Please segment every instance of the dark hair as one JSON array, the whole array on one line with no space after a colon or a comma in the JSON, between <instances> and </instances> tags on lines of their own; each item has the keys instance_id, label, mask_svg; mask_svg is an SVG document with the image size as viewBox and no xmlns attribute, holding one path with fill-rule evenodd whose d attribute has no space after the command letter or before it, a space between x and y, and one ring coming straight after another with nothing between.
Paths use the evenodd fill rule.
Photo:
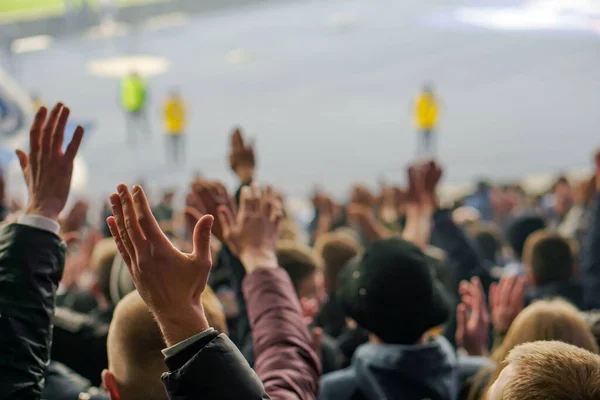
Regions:
<instances>
[{"instance_id":1,"label":"dark hair","mask_svg":"<svg viewBox=\"0 0 600 400\"><path fill-rule=\"evenodd\" d=\"M536 231L541 230L545 228L545 222L542 217L534 215L516 217L509 226L506 233L506 238L510 245L516 257L521 261L523 254L523 250L526 241L529 236Z\"/></svg>"},{"instance_id":2,"label":"dark hair","mask_svg":"<svg viewBox=\"0 0 600 400\"><path fill-rule=\"evenodd\" d=\"M575 257L573 250L570 244L566 239L555 233L545 231L541 231L531 235L526 244L524 254L525 261L532 270L536 285L542 285L554 282L567 282L572 278L574 273Z\"/></svg>"},{"instance_id":3,"label":"dark hair","mask_svg":"<svg viewBox=\"0 0 600 400\"><path fill-rule=\"evenodd\" d=\"M474 229L473 236L486 261L493 263L497 263L502 244L500 232L492 226L484 226Z\"/></svg>"}]
</instances>

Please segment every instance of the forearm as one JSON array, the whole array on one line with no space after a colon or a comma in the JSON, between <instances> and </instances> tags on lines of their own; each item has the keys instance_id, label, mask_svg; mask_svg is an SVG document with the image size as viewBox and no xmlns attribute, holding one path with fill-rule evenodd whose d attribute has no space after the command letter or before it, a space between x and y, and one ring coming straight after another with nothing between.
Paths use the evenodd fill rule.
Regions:
<instances>
[{"instance_id":1,"label":"forearm","mask_svg":"<svg viewBox=\"0 0 600 400\"><path fill-rule=\"evenodd\" d=\"M404 239L413 243L421 249L425 249L429 246L431 234L432 220L432 212L422 212L419 210L409 210L407 213L407 219L405 228L402 235Z\"/></svg>"},{"instance_id":2,"label":"forearm","mask_svg":"<svg viewBox=\"0 0 600 400\"><path fill-rule=\"evenodd\" d=\"M316 354L311 347L311 338L301 315L300 306L291 282L286 272L280 268L258 268L246 276L243 287L248 309L253 335L255 355L255 370L263 382L267 393L276 398L288 398L292 396L302 399L315 398L318 391L318 382L321 371L320 362Z\"/></svg>"},{"instance_id":3,"label":"forearm","mask_svg":"<svg viewBox=\"0 0 600 400\"><path fill-rule=\"evenodd\" d=\"M1 228L0 233L0 307L2 313L0 324L0 368L4 373L0 382L0 398L39 398L42 390L45 372L49 360L52 337L52 319L56 289L61 278L65 254L65 248L58 236L50 232L35 228L18 224L12 224Z\"/></svg>"}]
</instances>

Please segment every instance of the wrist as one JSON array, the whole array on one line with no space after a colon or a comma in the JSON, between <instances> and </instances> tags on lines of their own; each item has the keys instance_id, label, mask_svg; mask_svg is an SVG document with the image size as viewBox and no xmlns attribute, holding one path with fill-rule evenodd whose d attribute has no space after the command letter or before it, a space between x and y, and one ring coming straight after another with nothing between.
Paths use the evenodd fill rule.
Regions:
<instances>
[{"instance_id":1,"label":"wrist","mask_svg":"<svg viewBox=\"0 0 600 400\"><path fill-rule=\"evenodd\" d=\"M251 248L249 249L242 249L240 252L239 258L248 273L250 273L257 269L264 268L278 268L278 264L276 254L274 249L262 248Z\"/></svg>"},{"instance_id":2,"label":"wrist","mask_svg":"<svg viewBox=\"0 0 600 400\"><path fill-rule=\"evenodd\" d=\"M175 313L154 313L156 319L166 342L167 346L170 347L208 329L210 327L201 305L197 306L193 306L184 310L179 310Z\"/></svg>"},{"instance_id":3,"label":"wrist","mask_svg":"<svg viewBox=\"0 0 600 400\"><path fill-rule=\"evenodd\" d=\"M58 217L59 213L44 207L38 206L34 204L31 204L27 206L25 210L24 215L34 215L43 217L56 221L58 221Z\"/></svg>"},{"instance_id":4,"label":"wrist","mask_svg":"<svg viewBox=\"0 0 600 400\"><path fill-rule=\"evenodd\" d=\"M235 170L236 175L237 175L241 182L245 184L249 183L253 181L254 173L254 167L246 166L238 166Z\"/></svg>"}]
</instances>

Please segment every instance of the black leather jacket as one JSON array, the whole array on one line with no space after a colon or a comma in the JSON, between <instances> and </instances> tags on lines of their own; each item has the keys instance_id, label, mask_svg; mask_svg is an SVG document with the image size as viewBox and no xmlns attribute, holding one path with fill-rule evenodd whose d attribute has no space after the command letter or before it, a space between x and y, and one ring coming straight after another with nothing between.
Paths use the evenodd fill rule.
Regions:
<instances>
[{"instance_id":1,"label":"black leather jacket","mask_svg":"<svg viewBox=\"0 0 600 400\"><path fill-rule=\"evenodd\" d=\"M56 290L62 275L66 250L64 244L58 236L49 232L20 224L11 224L0 228L0 399L17 399L21 400L40 399L47 367L49 362L52 337L52 320Z\"/></svg>"}]
</instances>

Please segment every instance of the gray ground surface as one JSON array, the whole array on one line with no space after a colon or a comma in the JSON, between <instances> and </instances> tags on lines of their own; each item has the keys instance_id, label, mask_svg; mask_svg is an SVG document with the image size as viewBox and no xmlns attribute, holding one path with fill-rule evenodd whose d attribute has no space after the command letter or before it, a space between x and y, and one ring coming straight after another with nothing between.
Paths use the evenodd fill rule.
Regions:
<instances>
[{"instance_id":1,"label":"gray ground surface","mask_svg":"<svg viewBox=\"0 0 600 400\"><path fill-rule=\"evenodd\" d=\"M294 196L306 194L316 182L341 195L354 180L375 183L380 175L391 181L403 179L402 167L410 161L417 143L409 115L409 102L423 80L433 80L445 106L439 134L441 160L449 166L447 181L460 182L482 176L506 179L533 172L564 169L585 164L593 148L600 144L600 43L599 36L533 32L505 32L423 24L430 15L450 10L457 1L430 1L365 0L361 1L303 1L272 4L196 16L186 26L127 38L99 41L64 38L47 51L18 55L18 78L25 88L40 92L48 103L59 99L71 106L74 117L93 120L97 126L82 150L90 169L90 192L105 192L122 180L146 179L156 185L182 185L194 170L232 182L225 160L229 128L240 123L257 141L261 180L277 184ZM132 151L125 146L125 122L118 105L118 81L90 76L85 69L91 59L131 53L151 54L167 57L172 65L166 74L150 79L153 141ZM170 85L179 85L192 112L187 144L188 167L185 171L165 171L159 104ZM357 15L357 26L344 32L327 29L327 20L336 11ZM228 65L224 60L226 52L240 47L251 53L252 61L245 65Z\"/></svg>"}]
</instances>

